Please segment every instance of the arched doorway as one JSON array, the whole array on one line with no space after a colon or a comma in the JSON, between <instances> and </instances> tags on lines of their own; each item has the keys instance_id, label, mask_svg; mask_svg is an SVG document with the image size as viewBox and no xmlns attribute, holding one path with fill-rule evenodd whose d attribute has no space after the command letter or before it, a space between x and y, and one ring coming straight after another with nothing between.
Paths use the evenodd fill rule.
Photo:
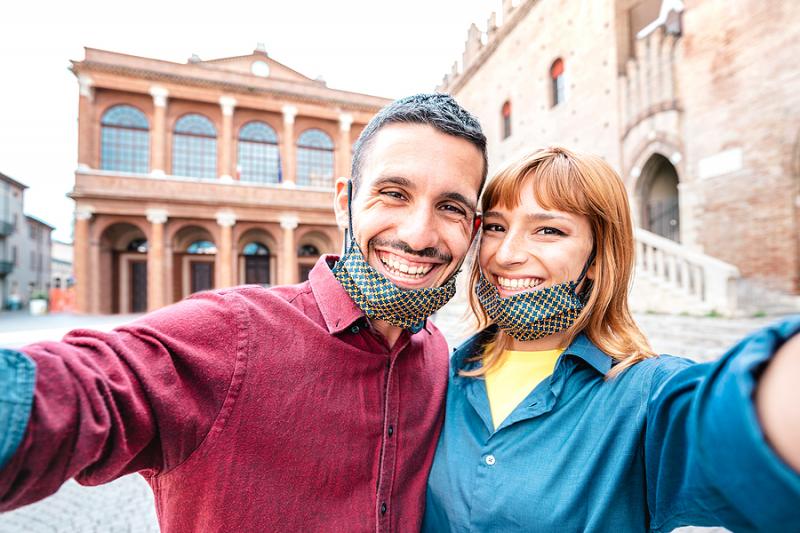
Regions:
<instances>
[{"instance_id":1,"label":"arched doorway","mask_svg":"<svg viewBox=\"0 0 800 533\"><path fill-rule=\"evenodd\" d=\"M639 199L641 224L643 228L656 234L680 243L680 218L678 185L679 179L677 172L673 164L664 156L656 153L651 156L645 164L641 173L638 195Z\"/></svg>"},{"instance_id":2,"label":"arched doorway","mask_svg":"<svg viewBox=\"0 0 800 533\"><path fill-rule=\"evenodd\" d=\"M275 252L277 244L270 231L263 227L254 227L244 232L238 239L237 251L238 279L238 284L256 284L266 286L276 284L276 264L277 258Z\"/></svg>"},{"instance_id":3,"label":"arched doorway","mask_svg":"<svg viewBox=\"0 0 800 533\"><path fill-rule=\"evenodd\" d=\"M270 250L266 245L256 241L252 241L245 245L242 253L244 260L244 284L250 284L269 285L271 280Z\"/></svg>"},{"instance_id":4,"label":"arched doorway","mask_svg":"<svg viewBox=\"0 0 800 533\"><path fill-rule=\"evenodd\" d=\"M317 229L311 229L300 236L297 252L298 260L298 280L302 282L307 280L310 272L321 255L335 252L331 238L322 231Z\"/></svg>"},{"instance_id":5,"label":"arched doorway","mask_svg":"<svg viewBox=\"0 0 800 533\"><path fill-rule=\"evenodd\" d=\"M138 227L130 223L115 223L106 228L101 235L99 242L99 269L97 273L99 290L99 313L135 313L147 311L147 254L148 244L144 232Z\"/></svg>"},{"instance_id":6,"label":"arched doorway","mask_svg":"<svg viewBox=\"0 0 800 533\"><path fill-rule=\"evenodd\" d=\"M215 285L215 262L217 249L212 236L206 229L196 226L187 226L178 231L173 240L174 259L173 264L175 300L179 300L197 292L213 289Z\"/></svg>"}]
</instances>

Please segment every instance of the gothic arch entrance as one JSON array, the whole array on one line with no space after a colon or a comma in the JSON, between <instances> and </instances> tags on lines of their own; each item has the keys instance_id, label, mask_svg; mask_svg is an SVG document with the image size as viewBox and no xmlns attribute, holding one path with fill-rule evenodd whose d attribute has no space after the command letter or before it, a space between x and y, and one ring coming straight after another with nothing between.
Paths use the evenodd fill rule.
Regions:
<instances>
[{"instance_id":1,"label":"gothic arch entrance","mask_svg":"<svg viewBox=\"0 0 800 533\"><path fill-rule=\"evenodd\" d=\"M663 155L655 153L646 162L641 173L637 195L639 201L641 226L645 229L663 237L680 242L680 222L679 193L678 189L679 179L675 166Z\"/></svg>"}]
</instances>

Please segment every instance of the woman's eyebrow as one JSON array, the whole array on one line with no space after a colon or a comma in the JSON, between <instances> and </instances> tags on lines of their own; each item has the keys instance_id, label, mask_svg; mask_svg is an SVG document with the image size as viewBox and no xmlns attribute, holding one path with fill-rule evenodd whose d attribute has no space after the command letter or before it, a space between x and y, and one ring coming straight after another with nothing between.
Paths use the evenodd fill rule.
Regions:
<instances>
[{"instance_id":1,"label":"woman's eyebrow","mask_svg":"<svg viewBox=\"0 0 800 533\"><path fill-rule=\"evenodd\" d=\"M567 222L571 222L570 218L562 215L551 213L532 213L526 215L526 219L532 222L537 222L555 220L561 220Z\"/></svg>"}]
</instances>

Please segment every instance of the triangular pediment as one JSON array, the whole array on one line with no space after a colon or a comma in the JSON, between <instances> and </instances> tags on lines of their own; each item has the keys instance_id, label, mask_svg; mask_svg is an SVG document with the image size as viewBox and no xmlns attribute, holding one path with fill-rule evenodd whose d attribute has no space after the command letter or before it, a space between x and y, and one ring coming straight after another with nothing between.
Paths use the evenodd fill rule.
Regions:
<instances>
[{"instance_id":1,"label":"triangular pediment","mask_svg":"<svg viewBox=\"0 0 800 533\"><path fill-rule=\"evenodd\" d=\"M207 60L201 60L195 57L189 60L190 63L218 70L222 70L264 78L272 78L307 83L314 81L285 65L269 57L265 51L259 48L252 53L247 55Z\"/></svg>"}]
</instances>

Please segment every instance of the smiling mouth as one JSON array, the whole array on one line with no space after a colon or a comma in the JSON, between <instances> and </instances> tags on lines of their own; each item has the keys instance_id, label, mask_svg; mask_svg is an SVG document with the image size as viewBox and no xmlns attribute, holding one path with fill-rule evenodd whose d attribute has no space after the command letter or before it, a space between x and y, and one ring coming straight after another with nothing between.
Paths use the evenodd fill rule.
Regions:
<instances>
[{"instance_id":1,"label":"smiling mouth","mask_svg":"<svg viewBox=\"0 0 800 533\"><path fill-rule=\"evenodd\" d=\"M518 293L537 290L541 287L544 281L542 278L533 277L521 278L507 278L500 276L495 276L496 280L495 285L501 292L508 294Z\"/></svg>"},{"instance_id":2,"label":"smiling mouth","mask_svg":"<svg viewBox=\"0 0 800 533\"><path fill-rule=\"evenodd\" d=\"M410 282L417 282L428 276L434 270L441 264L435 263L411 261L405 258L393 253L385 251L377 251L378 258L388 274L392 277L398 280Z\"/></svg>"}]
</instances>

